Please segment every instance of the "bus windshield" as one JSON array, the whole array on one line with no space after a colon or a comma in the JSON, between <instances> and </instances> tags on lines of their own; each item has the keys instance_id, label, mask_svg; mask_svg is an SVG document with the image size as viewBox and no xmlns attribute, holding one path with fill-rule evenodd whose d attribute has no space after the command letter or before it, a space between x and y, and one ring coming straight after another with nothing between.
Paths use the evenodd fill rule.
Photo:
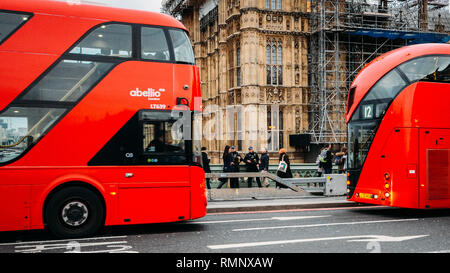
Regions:
<instances>
[{"instance_id":1,"label":"bus windshield","mask_svg":"<svg viewBox=\"0 0 450 273\"><path fill-rule=\"evenodd\" d=\"M362 167L377 129L388 106L395 96L406 86L406 82L402 78L397 70L394 69L377 82L362 101L355 111L348 125L348 165L348 169L358 169Z\"/></svg>"}]
</instances>

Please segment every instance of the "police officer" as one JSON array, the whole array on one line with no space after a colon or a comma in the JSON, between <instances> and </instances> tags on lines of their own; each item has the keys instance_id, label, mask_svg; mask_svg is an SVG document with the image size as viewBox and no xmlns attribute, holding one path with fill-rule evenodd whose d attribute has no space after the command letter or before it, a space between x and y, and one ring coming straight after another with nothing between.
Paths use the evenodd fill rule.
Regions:
<instances>
[{"instance_id":1,"label":"police officer","mask_svg":"<svg viewBox=\"0 0 450 273\"><path fill-rule=\"evenodd\" d=\"M258 172L259 158L257 154L253 151L253 147L250 146L248 149L249 151L250 152L246 154L244 158L244 162L246 165L246 171L249 172ZM248 180L248 186L249 188L253 186L252 185L253 177L249 177ZM260 178L258 177L256 177L256 180L259 188L263 187L261 185Z\"/></svg>"},{"instance_id":2,"label":"police officer","mask_svg":"<svg viewBox=\"0 0 450 273\"><path fill-rule=\"evenodd\" d=\"M230 150L230 154L231 160L230 167L231 171L229 172L239 172L239 165L242 159L238 152L237 153L236 148L235 146L231 146ZM230 178L230 187L233 188L239 188L239 178Z\"/></svg>"}]
</instances>

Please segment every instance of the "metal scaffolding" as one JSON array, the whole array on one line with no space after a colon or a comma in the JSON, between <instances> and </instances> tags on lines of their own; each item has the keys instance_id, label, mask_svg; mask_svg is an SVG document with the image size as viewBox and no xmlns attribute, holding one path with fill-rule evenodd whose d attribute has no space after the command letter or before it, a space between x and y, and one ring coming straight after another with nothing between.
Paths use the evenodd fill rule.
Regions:
<instances>
[{"instance_id":1,"label":"metal scaffolding","mask_svg":"<svg viewBox=\"0 0 450 273\"><path fill-rule=\"evenodd\" d=\"M169 14L176 17L182 14L184 10L192 6L192 2L195 2L192 0L163 0L162 3L162 11L167 14Z\"/></svg>"},{"instance_id":2,"label":"metal scaffolding","mask_svg":"<svg viewBox=\"0 0 450 273\"><path fill-rule=\"evenodd\" d=\"M450 24L448 6L448 0L435 0L431 1L423 0L401 1L380 0L376 2L369 0L311 0L309 63L310 63L309 78L310 91L309 108L310 131L313 143L346 143L346 104L348 91L354 78L364 65L376 57L388 51L408 44L428 42L447 42L450 38L449 34Z\"/></svg>"}]
</instances>

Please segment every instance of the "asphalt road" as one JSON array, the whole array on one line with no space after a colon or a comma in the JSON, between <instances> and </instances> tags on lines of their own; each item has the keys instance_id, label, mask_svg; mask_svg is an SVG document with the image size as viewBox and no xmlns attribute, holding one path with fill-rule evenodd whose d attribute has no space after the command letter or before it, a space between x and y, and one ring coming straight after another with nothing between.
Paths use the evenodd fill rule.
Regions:
<instances>
[{"instance_id":1,"label":"asphalt road","mask_svg":"<svg viewBox=\"0 0 450 273\"><path fill-rule=\"evenodd\" d=\"M360 207L354 208L317 209L264 212L209 214L204 218L186 222L105 228L99 235L93 238L70 240L56 240L45 231L11 232L0 232L0 253L59 253L63 252L118 253L128 252L151 253L374 253L450 253L450 210L435 210L429 211L379 207Z\"/></svg>"}]
</instances>

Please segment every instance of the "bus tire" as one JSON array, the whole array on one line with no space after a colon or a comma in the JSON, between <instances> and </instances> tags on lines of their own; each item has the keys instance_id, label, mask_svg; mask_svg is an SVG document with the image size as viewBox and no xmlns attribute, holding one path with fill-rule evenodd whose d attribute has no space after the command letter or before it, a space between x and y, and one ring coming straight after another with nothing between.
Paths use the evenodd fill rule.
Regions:
<instances>
[{"instance_id":1,"label":"bus tire","mask_svg":"<svg viewBox=\"0 0 450 273\"><path fill-rule=\"evenodd\" d=\"M47 228L56 236L60 238L69 238L86 237L94 235L104 224L105 207L97 195L89 189L79 186L69 186L71 187L64 188L54 194L47 203L44 214Z\"/></svg>"}]
</instances>

